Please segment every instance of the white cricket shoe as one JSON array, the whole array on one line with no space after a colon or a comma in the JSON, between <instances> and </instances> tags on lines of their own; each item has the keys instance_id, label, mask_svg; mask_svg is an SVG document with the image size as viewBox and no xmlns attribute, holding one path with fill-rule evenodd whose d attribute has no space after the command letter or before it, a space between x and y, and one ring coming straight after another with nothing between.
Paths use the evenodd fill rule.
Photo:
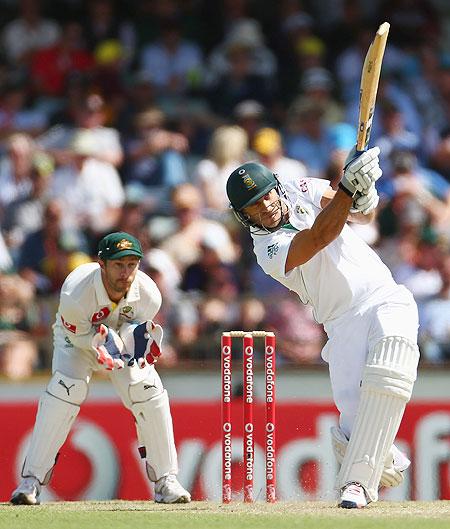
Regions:
<instances>
[{"instance_id":1,"label":"white cricket shoe","mask_svg":"<svg viewBox=\"0 0 450 529\"><path fill-rule=\"evenodd\" d=\"M181 486L174 474L168 474L170 475L160 478L155 484L155 502L168 504L177 503L189 503L191 500L191 494Z\"/></svg>"},{"instance_id":2,"label":"white cricket shoe","mask_svg":"<svg viewBox=\"0 0 450 529\"><path fill-rule=\"evenodd\" d=\"M362 508L367 506L370 501L368 499L365 491L363 486L356 482L350 482L345 485L341 490L341 495L340 502L337 506L346 509Z\"/></svg>"},{"instance_id":3,"label":"white cricket shoe","mask_svg":"<svg viewBox=\"0 0 450 529\"><path fill-rule=\"evenodd\" d=\"M41 503L39 498L41 490L41 485L38 480L34 477L30 476L23 479L12 495L10 502L15 505L37 505Z\"/></svg>"}]
</instances>

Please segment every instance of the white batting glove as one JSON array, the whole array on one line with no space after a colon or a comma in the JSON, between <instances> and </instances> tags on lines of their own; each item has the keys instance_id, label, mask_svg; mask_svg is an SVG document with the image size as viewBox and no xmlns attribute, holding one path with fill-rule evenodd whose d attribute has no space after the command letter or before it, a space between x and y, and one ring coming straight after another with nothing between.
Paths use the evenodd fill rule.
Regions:
<instances>
[{"instance_id":1,"label":"white batting glove","mask_svg":"<svg viewBox=\"0 0 450 529\"><path fill-rule=\"evenodd\" d=\"M379 165L379 156L380 150L377 146L370 149L355 157L356 151L354 147L350 152L347 158L342 179L339 185L342 188L352 197L358 196L358 194L367 194L372 185L381 177L382 171Z\"/></svg>"},{"instance_id":2,"label":"white batting glove","mask_svg":"<svg viewBox=\"0 0 450 529\"><path fill-rule=\"evenodd\" d=\"M379 196L376 189L374 185L367 191L367 193L360 196L354 200L351 212L360 212L366 215L375 210L379 202Z\"/></svg>"},{"instance_id":3,"label":"white batting glove","mask_svg":"<svg viewBox=\"0 0 450 529\"><path fill-rule=\"evenodd\" d=\"M139 324L134 323L123 325L120 331L120 334L126 349L126 356L131 358L127 365L132 366L136 360L138 365L141 369L147 364L154 364L158 359L161 354L161 347L163 336L163 329L159 324L155 324L151 319Z\"/></svg>"},{"instance_id":4,"label":"white batting glove","mask_svg":"<svg viewBox=\"0 0 450 529\"><path fill-rule=\"evenodd\" d=\"M96 352L98 363L103 366L106 370L121 369L124 367L124 361L122 358L123 343L120 337L113 329L109 328L102 323L98 328L98 329L92 340L92 345Z\"/></svg>"}]
</instances>

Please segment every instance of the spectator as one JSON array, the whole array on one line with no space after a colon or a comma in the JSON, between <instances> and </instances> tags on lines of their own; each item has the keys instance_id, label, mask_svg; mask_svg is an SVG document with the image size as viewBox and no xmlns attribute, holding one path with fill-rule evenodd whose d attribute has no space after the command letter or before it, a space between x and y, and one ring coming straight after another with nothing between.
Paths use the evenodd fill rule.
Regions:
<instances>
[{"instance_id":1,"label":"spectator","mask_svg":"<svg viewBox=\"0 0 450 529\"><path fill-rule=\"evenodd\" d=\"M33 288L28 282L16 275L6 275L0 271L0 373L13 380L20 380L31 376L38 360L38 353L36 345L30 333L31 327L30 313L33 300Z\"/></svg>"},{"instance_id":2,"label":"spectator","mask_svg":"<svg viewBox=\"0 0 450 529\"><path fill-rule=\"evenodd\" d=\"M304 71L300 86L301 94L294 99L291 105L291 110L295 112L295 109L309 102L314 103L322 107L324 114L323 119L326 124L334 124L342 121L343 117L343 109L333 97L333 92L334 82L331 73L323 67L312 67ZM288 109L288 114L291 112Z\"/></svg>"},{"instance_id":3,"label":"spectator","mask_svg":"<svg viewBox=\"0 0 450 529\"><path fill-rule=\"evenodd\" d=\"M71 162L58 168L54 174L49 196L61 200L64 208L64 225L73 229L85 230L93 236L101 234L109 230L117 224L125 198L124 190L118 173L113 165L96 157L98 146L95 132L88 130L81 130L75 136L71 146Z\"/></svg>"},{"instance_id":4,"label":"spectator","mask_svg":"<svg viewBox=\"0 0 450 529\"><path fill-rule=\"evenodd\" d=\"M60 202L53 200L47 203L44 213L42 227L38 230L31 233L27 236L21 249L17 268L22 277L32 284L38 294L44 295L58 293L61 286L67 274L80 264L90 261L85 240L79 231L63 229L63 206Z\"/></svg>"},{"instance_id":5,"label":"spectator","mask_svg":"<svg viewBox=\"0 0 450 529\"><path fill-rule=\"evenodd\" d=\"M284 156L281 134L276 130L272 128L264 128L256 132L252 146L258 157L259 161L269 167L273 172L282 177L304 179L307 175L307 170L304 164L299 161Z\"/></svg>"},{"instance_id":6,"label":"spectator","mask_svg":"<svg viewBox=\"0 0 450 529\"><path fill-rule=\"evenodd\" d=\"M246 132L238 126L229 126L226 125L216 128L210 140L208 152L208 157L200 161L194 171L194 179L202 191L205 207L215 214L228 212L229 201L226 195L225 188L229 173L243 162L247 153L248 145L248 138Z\"/></svg>"},{"instance_id":7,"label":"spectator","mask_svg":"<svg viewBox=\"0 0 450 529\"><path fill-rule=\"evenodd\" d=\"M40 14L41 4L40 0L20 0L19 4L20 12L19 16L6 25L2 34L2 41L6 56L11 65L21 64L26 65L34 51L51 46L57 41L60 33L60 29L56 22L43 18Z\"/></svg>"},{"instance_id":8,"label":"spectator","mask_svg":"<svg viewBox=\"0 0 450 529\"><path fill-rule=\"evenodd\" d=\"M265 116L266 112L264 107L255 100L249 99L250 100L245 100L237 104L233 111L233 116L236 124L246 131L248 138L249 144L252 144L255 133L265 125Z\"/></svg>"},{"instance_id":9,"label":"spectator","mask_svg":"<svg viewBox=\"0 0 450 529\"><path fill-rule=\"evenodd\" d=\"M247 99L254 99L268 108L272 107L275 95L274 75L276 70L276 61L274 55L264 44L262 33L257 22L253 20L243 20L232 28L222 44L212 52L209 61L209 73L208 92L207 96L213 110L221 116L229 116L238 103Z\"/></svg>"},{"instance_id":10,"label":"spectator","mask_svg":"<svg viewBox=\"0 0 450 529\"><path fill-rule=\"evenodd\" d=\"M65 125L57 125L49 131L45 138L40 141L40 146L55 158L58 163L63 164L69 163L72 157L71 146L77 134L87 129L93 139L90 152L90 156L119 168L123 160L123 152L118 132L115 128L105 126L107 117L103 98L97 94L84 94L81 98L76 100L73 109L73 122L69 122Z\"/></svg>"},{"instance_id":11,"label":"spectator","mask_svg":"<svg viewBox=\"0 0 450 529\"><path fill-rule=\"evenodd\" d=\"M220 244L219 253L223 263L233 263L236 258L236 251L228 233L223 225L215 221L206 219L202 213L203 204L200 191L193 185L188 182L175 188L172 194L172 204L176 219L176 226L172 234L160 245L174 260L182 273L187 266L198 260L201 250L201 245L206 233Z\"/></svg>"},{"instance_id":12,"label":"spectator","mask_svg":"<svg viewBox=\"0 0 450 529\"><path fill-rule=\"evenodd\" d=\"M163 98L188 95L193 91L197 91L203 83L203 60L201 48L195 43L183 39L182 35L181 22L180 18L169 18L162 21L160 25L161 35L158 40L143 47L140 64L141 70L147 73L152 83Z\"/></svg>"},{"instance_id":13,"label":"spectator","mask_svg":"<svg viewBox=\"0 0 450 529\"><path fill-rule=\"evenodd\" d=\"M17 133L26 133L34 137L43 132L47 124L47 117L44 111L34 108L27 107L28 87L25 81L8 79L0 91L0 141L6 139L11 135Z\"/></svg>"},{"instance_id":14,"label":"spectator","mask_svg":"<svg viewBox=\"0 0 450 529\"><path fill-rule=\"evenodd\" d=\"M183 154L188 150L188 141L182 134L171 132L164 127L165 115L157 108L151 108L136 115L135 124L135 135L129 139L126 145L126 163L124 169L127 197L132 201L141 202L147 212L160 212L166 210L169 203L171 190L187 180L187 173Z\"/></svg>"},{"instance_id":15,"label":"spectator","mask_svg":"<svg viewBox=\"0 0 450 529\"><path fill-rule=\"evenodd\" d=\"M17 254L27 235L42 226L43 216L46 202L48 199L50 182L54 167L53 162L48 156L42 153L35 153L33 157L33 163L30 175L32 186L29 194L19 197L10 203L5 209L4 217L2 226L6 236L10 250L16 259Z\"/></svg>"},{"instance_id":16,"label":"spectator","mask_svg":"<svg viewBox=\"0 0 450 529\"><path fill-rule=\"evenodd\" d=\"M32 56L30 67L34 89L39 95L43 96L60 98L64 96L68 76L74 73L82 73L89 72L94 67L94 61L92 55L85 49L83 38L83 30L81 25L76 21L72 20L65 23L63 27L63 31L57 41L52 46L40 49Z\"/></svg>"},{"instance_id":17,"label":"spectator","mask_svg":"<svg viewBox=\"0 0 450 529\"><path fill-rule=\"evenodd\" d=\"M32 183L31 176L34 145L33 141L28 135L22 134L14 134L9 139L7 145L7 153L0 158L0 205L3 213L5 208L15 200L28 196L32 188Z\"/></svg>"},{"instance_id":18,"label":"spectator","mask_svg":"<svg viewBox=\"0 0 450 529\"><path fill-rule=\"evenodd\" d=\"M112 39L118 41L124 52L124 67L128 69L134 58L136 45L136 38L134 24L130 21L122 18L122 14L117 13L115 9L115 2L108 0L92 0L87 3L88 12L83 24L87 38L89 50L94 51L101 43Z\"/></svg>"},{"instance_id":19,"label":"spectator","mask_svg":"<svg viewBox=\"0 0 450 529\"><path fill-rule=\"evenodd\" d=\"M439 293L428 301L424 303L421 313L421 324L419 330L419 342L426 359L433 362L441 362L445 360L450 360L450 256L448 255L443 257L439 267L439 271L442 279L442 285Z\"/></svg>"}]
</instances>

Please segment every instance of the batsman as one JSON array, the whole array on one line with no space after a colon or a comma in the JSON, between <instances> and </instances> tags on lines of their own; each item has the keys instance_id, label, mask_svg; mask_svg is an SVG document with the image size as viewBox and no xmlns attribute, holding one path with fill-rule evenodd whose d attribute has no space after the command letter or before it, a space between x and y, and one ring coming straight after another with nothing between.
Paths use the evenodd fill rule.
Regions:
<instances>
[{"instance_id":1,"label":"batsman","mask_svg":"<svg viewBox=\"0 0 450 529\"><path fill-rule=\"evenodd\" d=\"M382 173L379 167L379 147L374 147L357 156L355 148L349 155L339 187L335 192L326 180L311 178L289 178L274 174L266 166L253 162L247 162L236 169L227 180L227 192L231 207L239 221L250 230L258 263L266 273L297 294L301 302L312 304L316 321L323 324L328 338L322 352L323 359L328 363L334 401L340 413L339 426L332 429L333 449L341 465L336 485L340 496L339 507L350 509L364 507L377 500L380 486L398 486L403 480L403 473L410 465L408 458L395 446L394 441L407 403L410 399L416 377L419 354L417 343L418 313L413 297L406 288L395 283L389 270L374 251L357 235L347 222L366 224L374 219L378 198L375 184Z\"/></svg>"},{"instance_id":2,"label":"batsman","mask_svg":"<svg viewBox=\"0 0 450 529\"><path fill-rule=\"evenodd\" d=\"M68 275L61 289L60 302L54 326L54 350L51 379L39 402L38 410L29 449L22 470L22 480L11 496L11 504L39 505L41 488L49 483L60 448L64 443L86 397L93 372L100 369L106 369L113 385L126 407L134 415L141 456L146 459L146 468L149 479L154 483L155 501L161 503L186 503L191 501L190 495L177 480L177 458L168 396L154 365L160 355L163 332L161 326L152 322L162 303L160 291L150 277L138 269L143 254L140 241L126 232L116 232L103 237L98 246L98 262L81 265Z\"/></svg>"}]
</instances>

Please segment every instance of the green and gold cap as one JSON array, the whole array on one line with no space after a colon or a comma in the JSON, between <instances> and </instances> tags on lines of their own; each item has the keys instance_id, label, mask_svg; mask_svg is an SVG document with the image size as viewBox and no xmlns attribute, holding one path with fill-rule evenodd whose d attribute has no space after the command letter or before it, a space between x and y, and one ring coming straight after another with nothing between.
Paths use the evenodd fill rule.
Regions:
<instances>
[{"instance_id":1,"label":"green and gold cap","mask_svg":"<svg viewBox=\"0 0 450 529\"><path fill-rule=\"evenodd\" d=\"M98 258L104 260L119 259L126 256L136 256L142 259L143 255L141 244L137 238L125 232L115 232L107 235L99 242L98 249Z\"/></svg>"},{"instance_id":2,"label":"green and gold cap","mask_svg":"<svg viewBox=\"0 0 450 529\"><path fill-rule=\"evenodd\" d=\"M247 162L240 166L232 172L227 181L226 189L228 198L234 210L239 211L246 207L251 205L273 189L277 187L278 183L273 173L265 165L255 162Z\"/></svg>"}]
</instances>

